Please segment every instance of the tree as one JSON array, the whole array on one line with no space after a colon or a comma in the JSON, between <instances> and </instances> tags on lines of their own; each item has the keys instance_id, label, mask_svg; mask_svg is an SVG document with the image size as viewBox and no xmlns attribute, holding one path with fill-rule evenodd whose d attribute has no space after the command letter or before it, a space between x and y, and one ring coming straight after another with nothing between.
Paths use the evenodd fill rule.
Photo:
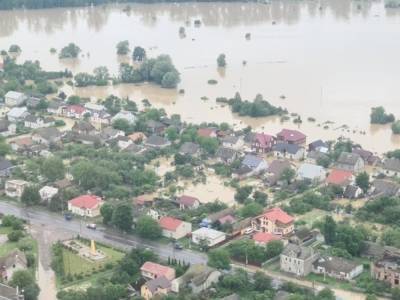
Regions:
<instances>
[{"instance_id":1,"label":"tree","mask_svg":"<svg viewBox=\"0 0 400 300\"><path fill-rule=\"evenodd\" d=\"M253 197L255 201L256 202L263 206L265 206L267 204L267 200L268 196L266 193L258 191L256 191L253 193Z\"/></svg>"},{"instance_id":2,"label":"tree","mask_svg":"<svg viewBox=\"0 0 400 300\"><path fill-rule=\"evenodd\" d=\"M391 293L392 295L392 299L395 300L400 300L400 289L398 288L393 288Z\"/></svg>"},{"instance_id":3,"label":"tree","mask_svg":"<svg viewBox=\"0 0 400 300\"><path fill-rule=\"evenodd\" d=\"M244 218L257 216L263 212L263 206L256 202L251 202L249 203L248 203L240 209L240 215Z\"/></svg>"},{"instance_id":4,"label":"tree","mask_svg":"<svg viewBox=\"0 0 400 300\"><path fill-rule=\"evenodd\" d=\"M385 124L389 123L394 122L395 119L393 114L386 114L386 113L385 109L381 106L377 107L375 107L371 109L370 119L370 123L373 124Z\"/></svg>"},{"instance_id":5,"label":"tree","mask_svg":"<svg viewBox=\"0 0 400 300\"><path fill-rule=\"evenodd\" d=\"M48 157L50 158L46 158L41 166L41 172L47 179L51 181L55 181L61 179L63 179L65 175L65 168L63 162L60 158L54 157Z\"/></svg>"},{"instance_id":6,"label":"tree","mask_svg":"<svg viewBox=\"0 0 400 300\"><path fill-rule=\"evenodd\" d=\"M168 127L165 131L165 132L167 139L171 141L172 142L173 142L179 138L179 135L177 129L174 127Z\"/></svg>"},{"instance_id":7,"label":"tree","mask_svg":"<svg viewBox=\"0 0 400 300\"><path fill-rule=\"evenodd\" d=\"M329 289L329 288L325 288L319 292L317 296L319 300L334 300L336 299L335 295L332 290Z\"/></svg>"},{"instance_id":8,"label":"tree","mask_svg":"<svg viewBox=\"0 0 400 300\"><path fill-rule=\"evenodd\" d=\"M113 125L112 123L113 128L124 131L126 133L130 132L132 129L132 128L128 120L124 119L116 119L115 121L114 119Z\"/></svg>"},{"instance_id":9,"label":"tree","mask_svg":"<svg viewBox=\"0 0 400 300\"><path fill-rule=\"evenodd\" d=\"M296 174L294 170L292 168L288 167L289 168L285 168L281 174L280 179L280 180L284 181L288 184L290 184L294 178Z\"/></svg>"},{"instance_id":10,"label":"tree","mask_svg":"<svg viewBox=\"0 0 400 300\"><path fill-rule=\"evenodd\" d=\"M120 55L126 55L128 54L130 50L129 46L129 42L128 40L124 40L119 42L116 47L117 49L117 54Z\"/></svg>"},{"instance_id":11,"label":"tree","mask_svg":"<svg viewBox=\"0 0 400 300\"><path fill-rule=\"evenodd\" d=\"M226 58L225 54L220 54L217 59L217 63L218 67L225 67L226 65Z\"/></svg>"},{"instance_id":12,"label":"tree","mask_svg":"<svg viewBox=\"0 0 400 300\"><path fill-rule=\"evenodd\" d=\"M396 120L392 125L391 127L393 134L400 134L400 120Z\"/></svg>"},{"instance_id":13,"label":"tree","mask_svg":"<svg viewBox=\"0 0 400 300\"><path fill-rule=\"evenodd\" d=\"M131 205L127 204L119 204L114 210L112 216L112 224L122 231L126 231L127 232L131 230L133 223L133 216L132 209Z\"/></svg>"},{"instance_id":14,"label":"tree","mask_svg":"<svg viewBox=\"0 0 400 300\"><path fill-rule=\"evenodd\" d=\"M28 206L33 205L39 204L41 199L39 193L38 188L35 186L26 186L21 196L21 202Z\"/></svg>"},{"instance_id":15,"label":"tree","mask_svg":"<svg viewBox=\"0 0 400 300\"><path fill-rule=\"evenodd\" d=\"M180 81L179 73L175 71L171 71L166 73L165 73L163 77L161 82L161 86L164 88L176 88L178 84Z\"/></svg>"},{"instance_id":16,"label":"tree","mask_svg":"<svg viewBox=\"0 0 400 300\"><path fill-rule=\"evenodd\" d=\"M146 53L145 49L139 46L136 46L134 49L132 56L134 61L143 61L146 57Z\"/></svg>"},{"instance_id":17,"label":"tree","mask_svg":"<svg viewBox=\"0 0 400 300\"><path fill-rule=\"evenodd\" d=\"M254 289L257 291L262 292L266 290L270 290L272 287L272 283L271 278L267 276L262 272L261 271L257 271L254 275L253 277L254 283Z\"/></svg>"},{"instance_id":18,"label":"tree","mask_svg":"<svg viewBox=\"0 0 400 300\"><path fill-rule=\"evenodd\" d=\"M35 282L34 276L32 275L31 271L27 270L18 270L13 273L10 283L10 285L14 287L18 287L20 290L24 290L24 299L27 300L36 300L39 294L40 290L36 283Z\"/></svg>"},{"instance_id":19,"label":"tree","mask_svg":"<svg viewBox=\"0 0 400 300\"><path fill-rule=\"evenodd\" d=\"M235 200L240 203L244 203L245 201L250 195L252 191L252 187L250 186L245 186L237 188L237 190L234 196Z\"/></svg>"},{"instance_id":20,"label":"tree","mask_svg":"<svg viewBox=\"0 0 400 300\"><path fill-rule=\"evenodd\" d=\"M114 207L110 204L108 203L106 203L102 205L100 209L100 213L103 219L103 223L106 225L108 225L112 220L114 211Z\"/></svg>"},{"instance_id":21,"label":"tree","mask_svg":"<svg viewBox=\"0 0 400 300\"><path fill-rule=\"evenodd\" d=\"M0 139L0 156L4 156L3 157L11 152L11 147L10 145L6 143L4 139Z\"/></svg>"},{"instance_id":22,"label":"tree","mask_svg":"<svg viewBox=\"0 0 400 300\"><path fill-rule=\"evenodd\" d=\"M14 44L10 46L8 52L13 53L17 53L21 52L21 49L19 45Z\"/></svg>"},{"instance_id":23,"label":"tree","mask_svg":"<svg viewBox=\"0 0 400 300\"><path fill-rule=\"evenodd\" d=\"M230 268L230 255L228 251L222 248L218 248L220 249L216 249L209 251L208 256L208 265L215 268L220 269L229 270Z\"/></svg>"},{"instance_id":24,"label":"tree","mask_svg":"<svg viewBox=\"0 0 400 300\"><path fill-rule=\"evenodd\" d=\"M160 226L157 221L148 216L140 216L138 220L136 225L136 229L139 235L144 238L151 239L156 239L161 237L161 235L162 231Z\"/></svg>"},{"instance_id":25,"label":"tree","mask_svg":"<svg viewBox=\"0 0 400 300\"><path fill-rule=\"evenodd\" d=\"M77 58L81 50L78 46L73 43L69 43L68 45L61 49L59 56L60 59L69 58Z\"/></svg>"},{"instance_id":26,"label":"tree","mask_svg":"<svg viewBox=\"0 0 400 300\"><path fill-rule=\"evenodd\" d=\"M198 142L201 148L206 152L211 155L215 154L219 144L218 140L216 138L206 137L198 137Z\"/></svg>"},{"instance_id":27,"label":"tree","mask_svg":"<svg viewBox=\"0 0 400 300\"><path fill-rule=\"evenodd\" d=\"M369 181L369 177L368 173L364 172L360 173L359 173L356 178L356 185L362 189L365 194L368 190L370 185Z\"/></svg>"},{"instance_id":28,"label":"tree","mask_svg":"<svg viewBox=\"0 0 400 300\"><path fill-rule=\"evenodd\" d=\"M325 221L323 225L323 232L326 244L331 245L335 242L336 238L336 223L331 216L326 216L325 219Z\"/></svg>"},{"instance_id":29,"label":"tree","mask_svg":"<svg viewBox=\"0 0 400 300\"><path fill-rule=\"evenodd\" d=\"M98 66L100 67L95 68L93 72L94 74L95 84L98 86L104 86L108 84L108 81L110 77L109 72L107 67L103 66Z\"/></svg>"},{"instance_id":30,"label":"tree","mask_svg":"<svg viewBox=\"0 0 400 300\"><path fill-rule=\"evenodd\" d=\"M281 240L273 240L268 243L266 249L266 258L269 259L270 259L279 255L280 255L283 250L284 246Z\"/></svg>"},{"instance_id":31,"label":"tree","mask_svg":"<svg viewBox=\"0 0 400 300\"><path fill-rule=\"evenodd\" d=\"M121 63L119 70L119 76L122 82L127 83L135 83L143 81L143 77L142 77L141 73L132 66L126 63Z\"/></svg>"},{"instance_id":32,"label":"tree","mask_svg":"<svg viewBox=\"0 0 400 300\"><path fill-rule=\"evenodd\" d=\"M368 294L365 300L378 300L378 298L373 294Z\"/></svg>"}]
</instances>

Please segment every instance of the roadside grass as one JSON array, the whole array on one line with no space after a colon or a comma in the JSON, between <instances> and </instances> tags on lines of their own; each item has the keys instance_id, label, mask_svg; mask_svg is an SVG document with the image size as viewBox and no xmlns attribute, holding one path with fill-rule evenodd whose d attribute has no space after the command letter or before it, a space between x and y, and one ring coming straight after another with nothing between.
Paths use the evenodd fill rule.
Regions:
<instances>
[{"instance_id":1,"label":"roadside grass","mask_svg":"<svg viewBox=\"0 0 400 300\"><path fill-rule=\"evenodd\" d=\"M64 270L66 275L71 275L73 276L80 275L84 276L93 274L93 273L102 271L106 265L110 263L114 264L123 258L126 253L100 245L95 246L106 254L106 258L100 261L95 262L81 257L75 253L67 249L63 248L63 256Z\"/></svg>"},{"instance_id":2,"label":"roadside grass","mask_svg":"<svg viewBox=\"0 0 400 300\"><path fill-rule=\"evenodd\" d=\"M318 209L314 209L302 215L299 215L296 219L296 221L301 221L305 222L306 225L311 226L314 222L322 220L325 216L329 214L329 212Z\"/></svg>"}]
</instances>

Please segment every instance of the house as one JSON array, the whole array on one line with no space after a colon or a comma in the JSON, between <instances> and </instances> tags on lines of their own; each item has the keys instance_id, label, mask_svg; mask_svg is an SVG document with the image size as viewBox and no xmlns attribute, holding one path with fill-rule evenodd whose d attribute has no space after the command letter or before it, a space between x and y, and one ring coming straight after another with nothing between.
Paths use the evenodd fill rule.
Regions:
<instances>
[{"instance_id":1,"label":"house","mask_svg":"<svg viewBox=\"0 0 400 300\"><path fill-rule=\"evenodd\" d=\"M9 160L0 157L0 177L8 177L11 173L14 168L14 166Z\"/></svg>"},{"instance_id":2,"label":"house","mask_svg":"<svg viewBox=\"0 0 400 300\"><path fill-rule=\"evenodd\" d=\"M215 223L226 216L231 215L233 215L235 211L233 208L227 208L222 210L208 215L207 217L203 218L200 224L201 227L210 227Z\"/></svg>"},{"instance_id":3,"label":"house","mask_svg":"<svg viewBox=\"0 0 400 300\"><path fill-rule=\"evenodd\" d=\"M356 173L361 172L364 168L364 162L360 155L356 153L342 152L337 160L335 164L335 168L338 169L352 172Z\"/></svg>"},{"instance_id":4,"label":"house","mask_svg":"<svg viewBox=\"0 0 400 300\"><path fill-rule=\"evenodd\" d=\"M399 196L400 194L400 185L397 183L392 181L380 179L377 179L372 182L370 190L370 193L373 197L377 198L382 197L390 197Z\"/></svg>"},{"instance_id":5,"label":"house","mask_svg":"<svg viewBox=\"0 0 400 300\"><path fill-rule=\"evenodd\" d=\"M200 202L198 198L186 195L181 195L177 200L178 205L179 203L179 207L181 210L188 209L195 209L199 207L200 203Z\"/></svg>"},{"instance_id":6,"label":"house","mask_svg":"<svg viewBox=\"0 0 400 300\"><path fill-rule=\"evenodd\" d=\"M362 189L355 185L347 185L343 193L343 197L349 199L356 199L361 197L363 193Z\"/></svg>"},{"instance_id":7,"label":"house","mask_svg":"<svg viewBox=\"0 0 400 300\"><path fill-rule=\"evenodd\" d=\"M171 145L171 142L167 139L163 137L157 135L153 135L149 137L144 143L145 146L151 148L156 148L161 149L167 147Z\"/></svg>"},{"instance_id":8,"label":"house","mask_svg":"<svg viewBox=\"0 0 400 300\"><path fill-rule=\"evenodd\" d=\"M142 132L135 132L133 133L129 135L128 134L129 139L130 139L135 143L139 143L143 141L147 138L145 134Z\"/></svg>"},{"instance_id":9,"label":"house","mask_svg":"<svg viewBox=\"0 0 400 300\"><path fill-rule=\"evenodd\" d=\"M19 106L23 104L26 101L27 97L25 94L18 92L14 91L10 91L5 94L5 102L6 106L11 107Z\"/></svg>"},{"instance_id":10,"label":"house","mask_svg":"<svg viewBox=\"0 0 400 300\"><path fill-rule=\"evenodd\" d=\"M256 232L252 237L252 239L255 243L256 244L260 246L265 246L270 242L274 240L279 240L281 239L280 236L275 235L267 232Z\"/></svg>"},{"instance_id":11,"label":"house","mask_svg":"<svg viewBox=\"0 0 400 300\"><path fill-rule=\"evenodd\" d=\"M76 104L74 105L70 105L61 108L61 114L69 118L82 119L87 112L88 112L86 108L81 105Z\"/></svg>"},{"instance_id":12,"label":"house","mask_svg":"<svg viewBox=\"0 0 400 300\"><path fill-rule=\"evenodd\" d=\"M49 114L60 115L62 114L63 109L67 108L66 107L65 103L60 100L51 100L53 101L49 101L47 111Z\"/></svg>"},{"instance_id":13,"label":"house","mask_svg":"<svg viewBox=\"0 0 400 300\"><path fill-rule=\"evenodd\" d=\"M308 145L308 151L311 152L313 151L322 153L326 153L329 151L329 147L328 144L319 139L313 142Z\"/></svg>"},{"instance_id":14,"label":"house","mask_svg":"<svg viewBox=\"0 0 400 300\"><path fill-rule=\"evenodd\" d=\"M300 160L304 158L305 152L304 148L299 146L298 144L280 143L275 144L272 149L274 153L274 155L278 158L285 158L293 160Z\"/></svg>"},{"instance_id":15,"label":"house","mask_svg":"<svg viewBox=\"0 0 400 300\"><path fill-rule=\"evenodd\" d=\"M68 210L75 214L80 216L95 217L99 215L100 215L100 208L103 204L104 202L101 197L94 195L82 195L68 201Z\"/></svg>"},{"instance_id":16,"label":"house","mask_svg":"<svg viewBox=\"0 0 400 300\"><path fill-rule=\"evenodd\" d=\"M367 241L364 241L364 246L361 253L362 257L365 257L371 260L378 260L383 258L386 256L396 256L400 257L400 249L396 248L392 246L384 246L379 243Z\"/></svg>"},{"instance_id":17,"label":"house","mask_svg":"<svg viewBox=\"0 0 400 300\"><path fill-rule=\"evenodd\" d=\"M126 136L119 136L113 139L108 140L107 143L108 144L111 146L115 145L121 150L125 149L129 146L134 144L133 141Z\"/></svg>"},{"instance_id":18,"label":"house","mask_svg":"<svg viewBox=\"0 0 400 300\"><path fill-rule=\"evenodd\" d=\"M224 136L221 140L222 146L226 148L230 148L235 150L239 150L243 147L244 143L243 139L241 137L229 135L228 136Z\"/></svg>"},{"instance_id":19,"label":"house","mask_svg":"<svg viewBox=\"0 0 400 300\"><path fill-rule=\"evenodd\" d=\"M121 119L125 120L130 124L134 124L136 120L136 116L131 112L129 111L121 111L112 117L111 121L112 123L119 119Z\"/></svg>"},{"instance_id":20,"label":"house","mask_svg":"<svg viewBox=\"0 0 400 300\"><path fill-rule=\"evenodd\" d=\"M55 119L51 117L44 117L46 118L39 117L32 115L28 115L24 120L24 126L28 128L36 129L46 127L54 126L55 124Z\"/></svg>"},{"instance_id":21,"label":"house","mask_svg":"<svg viewBox=\"0 0 400 300\"><path fill-rule=\"evenodd\" d=\"M35 109L38 108L41 103L41 99L34 97L29 97L26 102L26 106L31 109Z\"/></svg>"},{"instance_id":22,"label":"house","mask_svg":"<svg viewBox=\"0 0 400 300\"><path fill-rule=\"evenodd\" d=\"M237 153L234 149L222 147L219 147L217 150L216 155L217 161L223 163L227 164L231 164L237 157Z\"/></svg>"},{"instance_id":23,"label":"house","mask_svg":"<svg viewBox=\"0 0 400 300\"><path fill-rule=\"evenodd\" d=\"M20 290L19 288L14 288L3 283L0 283L0 292L1 300L24 300L24 296ZM1 69L1 63L0 65L0 71Z\"/></svg>"},{"instance_id":24,"label":"house","mask_svg":"<svg viewBox=\"0 0 400 300\"><path fill-rule=\"evenodd\" d=\"M102 140L98 134L82 134L72 131L68 131L63 137L66 142L72 142L80 143L86 145L100 145L102 144Z\"/></svg>"},{"instance_id":25,"label":"house","mask_svg":"<svg viewBox=\"0 0 400 300\"><path fill-rule=\"evenodd\" d=\"M65 178L63 179L62 179L55 181L53 185L60 190L64 190L73 186L73 185L72 181L71 181L66 178Z\"/></svg>"},{"instance_id":26,"label":"house","mask_svg":"<svg viewBox=\"0 0 400 300\"><path fill-rule=\"evenodd\" d=\"M7 117L10 122L16 122L23 121L28 115L27 107L14 107L7 113Z\"/></svg>"},{"instance_id":27,"label":"house","mask_svg":"<svg viewBox=\"0 0 400 300\"><path fill-rule=\"evenodd\" d=\"M10 140L10 145L13 151L16 151L21 152L31 147L34 143L31 137L23 137L21 138L15 139L11 141Z\"/></svg>"},{"instance_id":28,"label":"house","mask_svg":"<svg viewBox=\"0 0 400 300\"><path fill-rule=\"evenodd\" d=\"M313 262L318 258L318 254L314 252L313 247L305 247L289 243L285 247L280 256L280 267L281 271L282 271L294 274L298 276L306 276L312 271L313 267Z\"/></svg>"},{"instance_id":29,"label":"house","mask_svg":"<svg viewBox=\"0 0 400 300\"><path fill-rule=\"evenodd\" d=\"M252 139L251 140L251 150L256 152L259 153L267 153L271 151L276 142L276 138L271 135L270 135L263 133L255 133Z\"/></svg>"},{"instance_id":30,"label":"house","mask_svg":"<svg viewBox=\"0 0 400 300\"><path fill-rule=\"evenodd\" d=\"M111 121L111 116L108 112L104 111L98 111L88 110L89 114L90 112L90 116L89 118L90 122L95 123L102 125L110 125Z\"/></svg>"},{"instance_id":31,"label":"house","mask_svg":"<svg viewBox=\"0 0 400 300\"><path fill-rule=\"evenodd\" d=\"M232 236L241 235L245 234L249 232L249 230L252 230L251 222L253 218L249 217L235 222L232 224L232 230L231 234Z\"/></svg>"},{"instance_id":32,"label":"house","mask_svg":"<svg viewBox=\"0 0 400 300\"><path fill-rule=\"evenodd\" d=\"M251 168L251 175L256 175L261 174L261 173L266 171L268 167L268 165L266 161L261 157L250 154L246 154L242 162L242 165L248 167L250 170Z\"/></svg>"},{"instance_id":33,"label":"house","mask_svg":"<svg viewBox=\"0 0 400 300\"><path fill-rule=\"evenodd\" d=\"M202 243L203 243L209 247L212 247L222 242L226 239L226 235L224 232L218 231L210 228L204 227L202 227L192 232L192 241L193 243L202 245Z\"/></svg>"},{"instance_id":34,"label":"house","mask_svg":"<svg viewBox=\"0 0 400 300\"><path fill-rule=\"evenodd\" d=\"M58 189L54 187L48 186L44 186L39 190L39 194L43 202L50 202L51 199L58 193Z\"/></svg>"},{"instance_id":35,"label":"house","mask_svg":"<svg viewBox=\"0 0 400 300\"><path fill-rule=\"evenodd\" d=\"M307 153L306 160L304 160L308 163L315 164L319 164L320 161L326 161L330 162L330 160L329 156L325 153L313 150Z\"/></svg>"},{"instance_id":36,"label":"house","mask_svg":"<svg viewBox=\"0 0 400 300\"><path fill-rule=\"evenodd\" d=\"M9 281L12 277L13 273L19 270L22 270L27 269L28 265L27 263L27 259L24 252L21 251L17 249L12 251L6 255L2 257L0 257L0 267L1 279L5 281Z\"/></svg>"},{"instance_id":37,"label":"house","mask_svg":"<svg viewBox=\"0 0 400 300\"><path fill-rule=\"evenodd\" d=\"M152 206L155 200L153 196L149 194L142 194L144 195L140 195L133 199L134 204L138 206Z\"/></svg>"},{"instance_id":38,"label":"house","mask_svg":"<svg viewBox=\"0 0 400 300\"><path fill-rule=\"evenodd\" d=\"M265 183L270 186L272 186L276 184L280 181L281 176L284 171L289 168L292 168L290 162L287 160L273 160L267 169L264 176L265 176Z\"/></svg>"},{"instance_id":39,"label":"house","mask_svg":"<svg viewBox=\"0 0 400 300\"><path fill-rule=\"evenodd\" d=\"M13 180L7 180L5 184L5 194L9 197L16 198L20 198L22 195L24 190L29 184L27 181L15 179Z\"/></svg>"},{"instance_id":40,"label":"house","mask_svg":"<svg viewBox=\"0 0 400 300\"><path fill-rule=\"evenodd\" d=\"M177 240L186 236L191 233L192 229L192 224L172 217L164 216L166 217L161 217L159 221L159 224L162 229L162 234L164 237L171 238Z\"/></svg>"},{"instance_id":41,"label":"house","mask_svg":"<svg viewBox=\"0 0 400 300\"><path fill-rule=\"evenodd\" d=\"M5 137L16 134L16 124L14 123L12 123L6 119L0 119L0 135L4 137Z\"/></svg>"},{"instance_id":42,"label":"house","mask_svg":"<svg viewBox=\"0 0 400 300\"><path fill-rule=\"evenodd\" d=\"M75 122L72 128L70 129L74 132L81 134L89 135L97 133L96 132L96 128L89 122L82 120L78 120L80 121Z\"/></svg>"},{"instance_id":43,"label":"house","mask_svg":"<svg viewBox=\"0 0 400 300\"><path fill-rule=\"evenodd\" d=\"M125 136L125 134L122 130L118 130L111 127L107 127L103 129L99 135L100 139L105 142L106 141L114 139L121 136Z\"/></svg>"},{"instance_id":44,"label":"house","mask_svg":"<svg viewBox=\"0 0 400 300\"><path fill-rule=\"evenodd\" d=\"M146 122L146 126L150 133L155 134L162 134L166 128L166 125L158 121L153 120L149 120Z\"/></svg>"},{"instance_id":45,"label":"house","mask_svg":"<svg viewBox=\"0 0 400 300\"><path fill-rule=\"evenodd\" d=\"M287 236L293 233L294 229L294 218L288 214L278 207L273 208L269 209L262 214L252 219L252 226L255 231L266 232L276 235Z\"/></svg>"},{"instance_id":46,"label":"house","mask_svg":"<svg viewBox=\"0 0 400 300\"><path fill-rule=\"evenodd\" d=\"M363 265L340 257L332 257L322 256L313 262L313 272L317 274L322 274L341 280L345 280L349 281L353 279L359 275L363 272Z\"/></svg>"},{"instance_id":47,"label":"house","mask_svg":"<svg viewBox=\"0 0 400 300\"><path fill-rule=\"evenodd\" d=\"M400 160L396 158L388 158L384 160L382 164L383 173L387 176L394 177L394 176L398 176L400 173Z\"/></svg>"},{"instance_id":48,"label":"house","mask_svg":"<svg viewBox=\"0 0 400 300\"><path fill-rule=\"evenodd\" d=\"M57 128L53 127L47 127L43 128L37 129L35 133L33 133L32 138L33 141L42 144L44 144L48 145L57 143L61 141L62 134Z\"/></svg>"},{"instance_id":49,"label":"house","mask_svg":"<svg viewBox=\"0 0 400 300\"><path fill-rule=\"evenodd\" d=\"M385 254L383 258L378 259L378 260L371 264L371 275L373 279L386 282L390 284L392 288L400 287L400 255L395 255Z\"/></svg>"},{"instance_id":50,"label":"house","mask_svg":"<svg viewBox=\"0 0 400 300\"><path fill-rule=\"evenodd\" d=\"M179 153L182 155L196 156L200 151L200 147L198 144L191 142L186 142L182 144L179 150Z\"/></svg>"},{"instance_id":51,"label":"house","mask_svg":"<svg viewBox=\"0 0 400 300\"><path fill-rule=\"evenodd\" d=\"M140 271L141 269L141 274L144 278L149 280L154 279L161 277L165 277L167 280L171 281L176 278L175 277L175 269L174 269L170 267L158 264L153 262L147 261L141 266Z\"/></svg>"},{"instance_id":52,"label":"house","mask_svg":"<svg viewBox=\"0 0 400 300\"><path fill-rule=\"evenodd\" d=\"M215 128L199 128L197 132L198 136L201 137L209 137L213 138L217 137L217 129Z\"/></svg>"},{"instance_id":53,"label":"house","mask_svg":"<svg viewBox=\"0 0 400 300\"><path fill-rule=\"evenodd\" d=\"M307 163L303 163L299 168L297 172L297 178L301 180L308 180L314 183L318 183L324 181L326 178L326 173L325 169L321 166L316 165Z\"/></svg>"},{"instance_id":54,"label":"house","mask_svg":"<svg viewBox=\"0 0 400 300\"><path fill-rule=\"evenodd\" d=\"M329 174L327 178L326 179L326 183L329 185L346 186L352 183L355 179L353 173L349 171L341 170L337 169L333 169Z\"/></svg>"},{"instance_id":55,"label":"house","mask_svg":"<svg viewBox=\"0 0 400 300\"><path fill-rule=\"evenodd\" d=\"M277 140L285 143L292 144L300 145L305 144L306 140L306 135L297 130L283 129L277 135Z\"/></svg>"},{"instance_id":56,"label":"house","mask_svg":"<svg viewBox=\"0 0 400 300\"><path fill-rule=\"evenodd\" d=\"M97 112L106 111L106 107L103 105L95 103L89 102L88 102L84 104L84 107L88 110L95 112Z\"/></svg>"},{"instance_id":57,"label":"house","mask_svg":"<svg viewBox=\"0 0 400 300\"><path fill-rule=\"evenodd\" d=\"M162 276L154 279L152 279L148 281L141 286L141 297L146 300L149 300L156 296L167 295L168 293L171 289L171 281L169 281L166 277Z\"/></svg>"},{"instance_id":58,"label":"house","mask_svg":"<svg viewBox=\"0 0 400 300\"><path fill-rule=\"evenodd\" d=\"M220 276L221 276L221 272L215 269L203 264L192 264L188 269L183 275L173 280L171 284L171 290L176 293L179 293L180 289L186 288L190 288L192 294L197 294L209 288L212 284L217 283Z\"/></svg>"}]
</instances>

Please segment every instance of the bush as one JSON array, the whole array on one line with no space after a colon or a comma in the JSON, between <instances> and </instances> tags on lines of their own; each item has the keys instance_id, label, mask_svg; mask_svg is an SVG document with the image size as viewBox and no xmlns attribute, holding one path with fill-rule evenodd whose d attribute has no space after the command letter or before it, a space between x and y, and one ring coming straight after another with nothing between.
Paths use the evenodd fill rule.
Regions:
<instances>
[{"instance_id":1,"label":"bush","mask_svg":"<svg viewBox=\"0 0 400 300\"><path fill-rule=\"evenodd\" d=\"M394 122L391 127L393 134L400 134L400 120L398 120Z\"/></svg>"},{"instance_id":2,"label":"bush","mask_svg":"<svg viewBox=\"0 0 400 300\"><path fill-rule=\"evenodd\" d=\"M9 241L12 242L18 242L24 235L24 233L20 230L15 230L11 232L7 235Z\"/></svg>"}]
</instances>

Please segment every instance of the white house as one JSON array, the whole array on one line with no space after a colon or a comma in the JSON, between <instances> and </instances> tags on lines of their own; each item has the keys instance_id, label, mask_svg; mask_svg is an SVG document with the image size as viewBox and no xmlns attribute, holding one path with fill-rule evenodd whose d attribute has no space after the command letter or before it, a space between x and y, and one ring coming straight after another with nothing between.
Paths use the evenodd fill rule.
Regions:
<instances>
[{"instance_id":1,"label":"white house","mask_svg":"<svg viewBox=\"0 0 400 300\"><path fill-rule=\"evenodd\" d=\"M26 101L27 97L25 94L18 92L14 91L10 91L6 93L5 98L5 104L10 107L19 106L23 104Z\"/></svg>"},{"instance_id":2,"label":"white house","mask_svg":"<svg viewBox=\"0 0 400 300\"><path fill-rule=\"evenodd\" d=\"M335 278L342 280L352 280L363 272L363 265L343 258L337 257L326 257L321 257L313 263L313 272L319 274L324 274L329 276Z\"/></svg>"},{"instance_id":3,"label":"white house","mask_svg":"<svg viewBox=\"0 0 400 300\"><path fill-rule=\"evenodd\" d=\"M304 147L299 146L296 144L281 143L277 143L277 144L273 146L273 152L276 157L281 158L286 158L292 160L299 160L303 159L305 154L305 150Z\"/></svg>"},{"instance_id":4,"label":"white house","mask_svg":"<svg viewBox=\"0 0 400 300\"><path fill-rule=\"evenodd\" d=\"M113 122L119 119L123 119L127 121L131 124L134 124L136 120L136 116L131 112L127 111L121 111L116 114L116 115L112 117L111 121Z\"/></svg>"},{"instance_id":5,"label":"white house","mask_svg":"<svg viewBox=\"0 0 400 300\"><path fill-rule=\"evenodd\" d=\"M222 145L222 146L226 148L230 148L235 150L239 150L243 147L244 143L243 139L241 137L233 136L225 136L225 137L221 139Z\"/></svg>"},{"instance_id":6,"label":"white house","mask_svg":"<svg viewBox=\"0 0 400 300\"><path fill-rule=\"evenodd\" d=\"M303 180L309 180L316 183L324 181L326 178L326 173L325 169L321 166L316 165L307 163L303 163L299 168L297 174L298 179Z\"/></svg>"},{"instance_id":7,"label":"white house","mask_svg":"<svg viewBox=\"0 0 400 300\"><path fill-rule=\"evenodd\" d=\"M24 126L28 128L36 129L46 127L54 126L55 124L55 119L51 117L45 117L47 118L38 117L33 115L29 115L25 118L24 122Z\"/></svg>"},{"instance_id":8,"label":"white house","mask_svg":"<svg viewBox=\"0 0 400 300\"><path fill-rule=\"evenodd\" d=\"M15 179L16 180L7 180L5 184L5 194L10 197L15 198L20 198L22 195L24 190L29 184L27 181Z\"/></svg>"},{"instance_id":9,"label":"white house","mask_svg":"<svg viewBox=\"0 0 400 300\"><path fill-rule=\"evenodd\" d=\"M104 202L101 198L101 197L94 195L82 195L80 196L75 198L68 201L68 210L77 215L91 217L95 217L99 215L100 215L100 208Z\"/></svg>"},{"instance_id":10,"label":"white house","mask_svg":"<svg viewBox=\"0 0 400 300\"><path fill-rule=\"evenodd\" d=\"M162 235L168 238L172 238L176 240L184 237L191 233L192 229L192 227L191 223L187 222L171 217L165 216L166 217L161 217L159 221L159 224L162 229Z\"/></svg>"},{"instance_id":11,"label":"white house","mask_svg":"<svg viewBox=\"0 0 400 300\"><path fill-rule=\"evenodd\" d=\"M7 117L10 122L16 122L21 121L27 117L29 113L28 112L26 107L14 107L7 113Z\"/></svg>"},{"instance_id":12,"label":"white house","mask_svg":"<svg viewBox=\"0 0 400 300\"><path fill-rule=\"evenodd\" d=\"M39 194L43 202L48 202L58 193L58 189L54 187L48 186L44 186L39 190Z\"/></svg>"},{"instance_id":13,"label":"white house","mask_svg":"<svg viewBox=\"0 0 400 300\"><path fill-rule=\"evenodd\" d=\"M204 227L202 227L193 232L192 233L192 242L196 244L201 244L204 242L207 246L211 247L222 242L226 239L226 234L223 232L215 230L210 228Z\"/></svg>"}]
</instances>

